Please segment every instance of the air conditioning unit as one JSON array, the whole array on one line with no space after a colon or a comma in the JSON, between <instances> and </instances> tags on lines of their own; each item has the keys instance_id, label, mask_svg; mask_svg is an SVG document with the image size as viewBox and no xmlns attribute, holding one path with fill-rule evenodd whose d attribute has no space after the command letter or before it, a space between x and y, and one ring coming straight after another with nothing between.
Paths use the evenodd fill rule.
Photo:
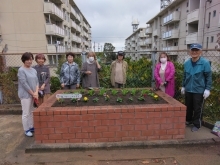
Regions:
<instances>
[{"instance_id":1,"label":"air conditioning unit","mask_svg":"<svg viewBox=\"0 0 220 165\"><path fill-rule=\"evenodd\" d=\"M206 27L209 28L210 26L209 22L208 24L207 22Z\"/></svg>"}]
</instances>

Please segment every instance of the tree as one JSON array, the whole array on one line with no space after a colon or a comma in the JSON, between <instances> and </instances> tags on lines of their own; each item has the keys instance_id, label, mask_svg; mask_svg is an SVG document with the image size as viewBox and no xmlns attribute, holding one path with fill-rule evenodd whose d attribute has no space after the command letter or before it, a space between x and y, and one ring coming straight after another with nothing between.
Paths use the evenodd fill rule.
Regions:
<instances>
[{"instance_id":1,"label":"tree","mask_svg":"<svg viewBox=\"0 0 220 165\"><path fill-rule=\"evenodd\" d=\"M105 43L104 46L104 53L106 56L106 63L110 63L117 58L116 57L116 56L114 52L115 48L111 43Z\"/></svg>"}]
</instances>

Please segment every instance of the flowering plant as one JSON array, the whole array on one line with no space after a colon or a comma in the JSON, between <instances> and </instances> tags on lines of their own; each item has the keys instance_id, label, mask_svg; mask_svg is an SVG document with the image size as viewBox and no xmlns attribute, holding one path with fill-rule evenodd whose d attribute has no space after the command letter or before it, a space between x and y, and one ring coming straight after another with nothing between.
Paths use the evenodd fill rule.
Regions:
<instances>
[{"instance_id":1,"label":"flowering plant","mask_svg":"<svg viewBox=\"0 0 220 165\"><path fill-rule=\"evenodd\" d=\"M159 100L159 99L158 95L155 95L153 96L154 100Z\"/></svg>"},{"instance_id":2,"label":"flowering plant","mask_svg":"<svg viewBox=\"0 0 220 165\"><path fill-rule=\"evenodd\" d=\"M109 95L105 95L105 101L109 101L110 98Z\"/></svg>"},{"instance_id":3,"label":"flowering plant","mask_svg":"<svg viewBox=\"0 0 220 165\"><path fill-rule=\"evenodd\" d=\"M87 102L89 99L86 97L84 97L83 100L85 102Z\"/></svg>"},{"instance_id":4,"label":"flowering plant","mask_svg":"<svg viewBox=\"0 0 220 165\"><path fill-rule=\"evenodd\" d=\"M93 100L93 102L98 102L99 100L96 96Z\"/></svg>"}]
</instances>

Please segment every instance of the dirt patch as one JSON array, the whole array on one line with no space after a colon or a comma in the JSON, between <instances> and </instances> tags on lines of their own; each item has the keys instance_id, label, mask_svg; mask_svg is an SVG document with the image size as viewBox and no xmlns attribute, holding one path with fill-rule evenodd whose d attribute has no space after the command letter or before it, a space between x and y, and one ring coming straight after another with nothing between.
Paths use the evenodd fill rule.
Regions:
<instances>
[{"instance_id":1,"label":"dirt patch","mask_svg":"<svg viewBox=\"0 0 220 165\"><path fill-rule=\"evenodd\" d=\"M83 92L82 97L81 99L77 101L76 99L60 99L55 102L52 106L53 107L70 107L75 106L73 107L90 106L94 106L113 105L131 105L150 104L167 104L167 102L162 98L157 95L152 91L148 90L137 90L135 94L131 94L129 90L127 94L122 94L122 90L118 90L117 94L112 94L112 90L108 90L103 94L100 93L100 91L95 91L93 95L89 92L86 92L88 91ZM71 93L70 91L68 94Z\"/></svg>"}]
</instances>

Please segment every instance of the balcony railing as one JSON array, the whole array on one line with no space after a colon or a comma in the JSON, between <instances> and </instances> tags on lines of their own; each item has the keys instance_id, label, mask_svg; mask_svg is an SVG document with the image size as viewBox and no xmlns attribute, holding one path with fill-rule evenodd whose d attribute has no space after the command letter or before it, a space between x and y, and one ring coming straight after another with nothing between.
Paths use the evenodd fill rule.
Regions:
<instances>
[{"instance_id":1,"label":"balcony railing","mask_svg":"<svg viewBox=\"0 0 220 165\"><path fill-rule=\"evenodd\" d=\"M44 5L44 13L48 13L56 15L56 16L62 20L64 20L64 16L62 11L53 3L51 3L45 2Z\"/></svg>"},{"instance_id":2,"label":"balcony railing","mask_svg":"<svg viewBox=\"0 0 220 165\"><path fill-rule=\"evenodd\" d=\"M146 34L151 34L152 32L152 28L151 27L147 27L146 30Z\"/></svg>"},{"instance_id":3,"label":"balcony railing","mask_svg":"<svg viewBox=\"0 0 220 165\"><path fill-rule=\"evenodd\" d=\"M76 23L75 22L71 20L71 27L74 29L76 29Z\"/></svg>"},{"instance_id":4,"label":"balcony railing","mask_svg":"<svg viewBox=\"0 0 220 165\"><path fill-rule=\"evenodd\" d=\"M195 33L191 33L186 36L186 44L198 43L198 32L193 32Z\"/></svg>"},{"instance_id":5,"label":"balcony railing","mask_svg":"<svg viewBox=\"0 0 220 165\"><path fill-rule=\"evenodd\" d=\"M179 30L169 30L171 31L164 32L163 35L163 40L174 39L175 38L179 38Z\"/></svg>"},{"instance_id":6,"label":"balcony railing","mask_svg":"<svg viewBox=\"0 0 220 165\"><path fill-rule=\"evenodd\" d=\"M197 9L191 12L187 15L187 23L190 23L195 22L199 20L199 9Z\"/></svg>"},{"instance_id":7,"label":"balcony railing","mask_svg":"<svg viewBox=\"0 0 220 165\"><path fill-rule=\"evenodd\" d=\"M48 44L47 47L48 54L49 53L62 53L66 52L66 50L65 46L57 46L56 48L56 46L52 44Z\"/></svg>"},{"instance_id":8,"label":"balcony railing","mask_svg":"<svg viewBox=\"0 0 220 165\"><path fill-rule=\"evenodd\" d=\"M76 30L79 32L81 32L81 30L80 26L76 24Z\"/></svg>"},{"instance_id":9,"label":"balcony railing","mask_svg":"<svg viewBox=\"0 0 220 165\"><path fill-rule=\"evenodd\" d=\"M178 46L171 46L169 47L164 47L162 48L164 52L165 51L169 51L167 53L170 55L177 55L177 52L176 51L178 50ZM169 52L170 51L172 52Z\"/></svg>"},{"instance_id":10,"label":"balcony railing","mask_svg":"<svg viewBox=\"0 0 220 165\"><path fill-rule=\"evenodd\" d=\"M74 7L70 7L71 14L75 17L76 17L76 13L75 9L72 8Z\"/></svg>"},{"instance_id":11,"label":"balcony railing","mask_svg":"<svg viewBox=\"0 0 220 165\"><path fill-rule=\"evenodd\" d=\"M147 38L145 42L146 42L147 45L152 44L152 39L151 38Z\"/></svg>"},{"instance_id":12,"label":"balcony railing","mask_svg":"<svg viewBox=\"0 0 220 165\"><path fill-rule=\"evenodd\" d=\"M140 38L142 38L146 37L146 34L143 32L142 31L139 35Z\"/></svg>"},{"instance_id":13,"label":"balcony railing","mask_svg":"<svg viewBox=\"0 0 220 165\"><path fill-rule=\"evenodd\" d=\"M61 28L54 24L46 24L46 34L55 35L62 37L64 37L65 36L64 29Z\"/></svg>"},{"instance_id":14,"label":"balcony railing","mask_svg":"<svg viewBox=\"0 0 220 165\"><path fill-rule=\"evenodd\" d=\"M158 36L159 34L158 35L158 30L156 28L153 32L153 36Z\"/></svg>"},{"instance_id":15,"label":"balcony railing","mask_svg":"<svg viewBox=\"0 0 220 165\"><path fill-rule=\"evenodd\" d=\"M147 46L146 42L144 41L140 41L139 44L141 46Z\"/></svg>"},{"instance_id":16,"label":"balcony railing","mask_svg":"<svg viewBox=\"0 0 220 165\"><path fill-rule=\"evenodd\" d=\"M163 25L167 25L167 24L175 22L180 21L180 12L176 11L174 11L174 12L163 18Z\"/></svg>"}]
</instances>

